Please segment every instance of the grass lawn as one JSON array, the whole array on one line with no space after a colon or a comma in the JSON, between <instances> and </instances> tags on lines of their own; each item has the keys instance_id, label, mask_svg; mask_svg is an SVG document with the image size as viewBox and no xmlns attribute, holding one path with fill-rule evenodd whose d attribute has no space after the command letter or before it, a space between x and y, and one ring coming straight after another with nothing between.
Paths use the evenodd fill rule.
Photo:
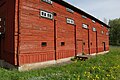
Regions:
<instances>
[{"instance_id":1,"label":"grass lawn","mask_svg":"<svg viewBox=\"0 0 120 80\"><path fill-rule=\"evenodd\" d=\"M72 63L61 66L58 66L50 67L42 69L29 71L23 72L19 72L16 70L8 70L1 68L0 69L0 80L120 80L120 47L111 47L111 51L107 54L103 55L100 55L85 61L75 61Z\"/></svg>"}]
</instances>

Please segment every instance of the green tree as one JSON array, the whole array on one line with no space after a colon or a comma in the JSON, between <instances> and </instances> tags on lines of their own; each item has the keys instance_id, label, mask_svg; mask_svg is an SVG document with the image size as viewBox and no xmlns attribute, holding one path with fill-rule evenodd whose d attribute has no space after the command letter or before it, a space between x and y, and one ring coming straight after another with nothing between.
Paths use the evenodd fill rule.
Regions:
<instances>
[{"instance_id":1,"label":"green tree","mask_svg":"<svg viewBox=\"0 0 120 80\"><path fill-rule=\"evenodd\" d=\"M119 45L120 47L120 18L116 18L118 19L110 20L109 19L109 24L111 28L110 31L110 44L113 45L117 45L118 46Z\"/></svg>"}]
</instances>

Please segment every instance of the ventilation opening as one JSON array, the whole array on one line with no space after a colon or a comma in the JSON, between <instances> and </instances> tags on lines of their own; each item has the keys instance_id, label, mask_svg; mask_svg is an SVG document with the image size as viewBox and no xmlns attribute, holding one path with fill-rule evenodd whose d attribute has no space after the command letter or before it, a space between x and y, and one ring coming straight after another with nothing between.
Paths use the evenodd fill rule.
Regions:
<instances>
[{"instance_id":1,"label":"ventilation opening","mask_svg":"<svg viewBox=\"0 0 120 80\"><path fill-rule=\"evenodd\" d=\"M47 42L42 42L41 45L43 47L47 46Z\"/></svg>"},{"instance_id":2,"label":"ventilation opening","mask_svg":"<svg viewBox=\"0 0 120 80\"><path fill-rule=\"evenodd\" d=\"M65 42L61 42L61 46L65 46Z\"/></svg>"}]
</instances>

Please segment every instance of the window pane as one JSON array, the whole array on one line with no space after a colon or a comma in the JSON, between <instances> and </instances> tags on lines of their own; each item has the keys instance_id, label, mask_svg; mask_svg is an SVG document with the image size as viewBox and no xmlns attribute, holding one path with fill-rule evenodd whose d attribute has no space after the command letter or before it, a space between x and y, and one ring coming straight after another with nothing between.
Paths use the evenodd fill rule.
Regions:
<instances>
[{"instance_id":1,"label":"window pane","mask_svg":"<svg viewBox=\"0 0 120 80\"><path fill-rule=\"evenodd\" d=\"M69 18L67 18L67 23L72 24L74 24L74 20L73 20Z\"/></svg>"},{"instance_id":2,"label":"window pane","mask_svg":"<svg viewBox=\"0 0 120 80\"><path fill-rule=\"evenodd\" d=\"M84 24L82 24L82 27L87 29L88 27L88 25Z\"/></svg>"},{"instance_id":3,"label":"window pane","mask_svg":"<svg viewBox=\"0 0 120 80\"><path fill-rule=\"evenodd\" d=\"M50 19L53 19L53 14L49 12L45 11L41 11L40 13L42 14L39 14L43 17Z\"/></svg>"}]
</instances>

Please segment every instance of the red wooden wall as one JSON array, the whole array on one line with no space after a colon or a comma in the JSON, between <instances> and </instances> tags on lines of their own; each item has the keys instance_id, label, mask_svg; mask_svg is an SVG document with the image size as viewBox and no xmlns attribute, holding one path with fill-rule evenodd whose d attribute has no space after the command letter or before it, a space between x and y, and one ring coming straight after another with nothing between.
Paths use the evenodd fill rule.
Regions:
<instances>
[{"instance_id":1,"label":"red wooden wall","mask_svg":"<svg viewBox=\"0 0 120 80\"><path fill-rule=\"evenodd\" d=\"M4 56L3 53L1 55L4 60L14 65L20 66L21 65L30 63L43 62L45 61L56 60L75 56L75 47L77 51L77 54L80 54L84 52L86 54L90 54L98 52L103 52L104 50L103 42L105 42L106 46L106 50L109 50L109 38L106 34L108 31L106 27L102 27L98 22L94 23L93 24L92 19L88 18L84 19L83 17L82 19L82 14L76 12L72 13L66 11L66 7L57 3L53 2L53 4L48 4L39 0L4 0L7 2L3 5L5 6L0 7L0 14L1 16L4 12L4 16L6 16L6 30L5 37L4 41L5 41L4 45L5 45L3 50L4 52ZM54 18L55 19L51 20L44 18L40 17L40 10L44 10L49 12L53 12L57 14ZM66 23L66 19L67 17L75 20L75 25L71 25ZM88 25L88 29L81 28L83 23L87 24ZM42 41L43 42L47 42L47 46L41 46ZM93 32L92 29L94 27L96 28L97 32ZM61 42L63 42L66 44L63 46L61 46ZM101 34L102 29L104 32L104 34ZM82 44L85 43L84 45Z\"/></svg>"}]
</instances>

